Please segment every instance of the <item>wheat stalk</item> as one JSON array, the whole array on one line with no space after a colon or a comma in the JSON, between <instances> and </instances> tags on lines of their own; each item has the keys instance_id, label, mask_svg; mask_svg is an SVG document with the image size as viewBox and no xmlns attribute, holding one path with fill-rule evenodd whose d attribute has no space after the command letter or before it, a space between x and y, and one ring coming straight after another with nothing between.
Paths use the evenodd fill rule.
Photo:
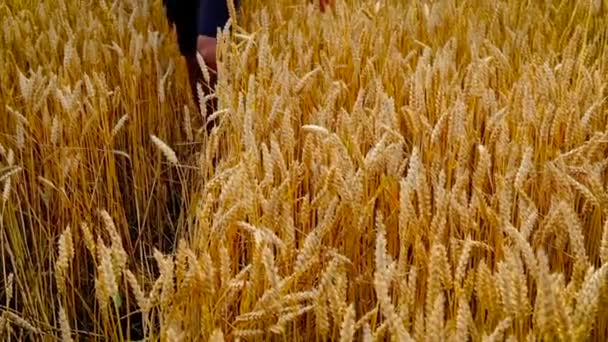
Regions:
<instances>
[{"instance_id":1,"label":"wheat stalk","mask_svg":"<svg viewBox=\"0 0 608 342\"><path fill-rule=\"evenodd\" d=\"M150 135L150 137L155 146L159 149L168 161L173 165L178 165L178 159L176 153L163 141L154 135Z\"/></svg>"}]
</instances>

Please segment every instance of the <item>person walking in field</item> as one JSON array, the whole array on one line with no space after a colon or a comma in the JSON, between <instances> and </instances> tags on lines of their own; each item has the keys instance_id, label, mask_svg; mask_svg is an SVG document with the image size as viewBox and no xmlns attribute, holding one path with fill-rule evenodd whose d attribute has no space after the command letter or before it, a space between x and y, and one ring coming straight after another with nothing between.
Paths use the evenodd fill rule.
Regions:
<instances>
[{"instance_id":1,"label":"person walking in field","mask_svg":"<svg viewBox=\"0 0 608 342\"><path fill-rule=\"evenodd\" d=\"M203 84L203 90L208 94L214 88L217 75L216 50L217 42L217 29L225 26L229 18L228 0L163 0L169 22L175 26L180 52L186 61L188 71L191 90L194 97L198 103L197 82L203 82L201 71L197 61L197 53L200 54L206 65L210 70L211 84ZM334 0L318 0L322 13ZM237 10L242 0L232 0Z\"/></svg>"}]
</instances>

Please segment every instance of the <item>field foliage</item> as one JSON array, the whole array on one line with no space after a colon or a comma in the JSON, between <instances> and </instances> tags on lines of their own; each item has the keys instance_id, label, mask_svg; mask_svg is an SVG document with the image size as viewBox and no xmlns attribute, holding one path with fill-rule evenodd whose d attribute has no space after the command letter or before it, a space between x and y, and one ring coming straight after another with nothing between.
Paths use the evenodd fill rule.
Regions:
<instances>
[{"instance_id":1,"label":"field foliage","mask_svg":"<svg viewBox=\"0 0 608 342\"><path fill-rule=\"evenodd\" d=\"M3 340L320 341L604 341L608 330L608 0L517 1L337 0L331 12L321 13L316 2L290 0L246 1L219 36L219 76L216 93L196 104L191 99L185 65L160 0L93 1L15 0L0 3L0 336ZM208 134L203 128L211 117L220 123ZM216 113L205 112L213 96L219 101Z\"/></svg>"}]
</instances>

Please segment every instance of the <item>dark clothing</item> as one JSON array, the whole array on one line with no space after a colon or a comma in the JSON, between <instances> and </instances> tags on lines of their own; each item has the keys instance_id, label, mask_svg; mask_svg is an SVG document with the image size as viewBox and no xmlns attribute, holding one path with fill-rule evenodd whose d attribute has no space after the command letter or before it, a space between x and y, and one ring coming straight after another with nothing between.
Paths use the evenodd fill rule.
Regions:
<instances>
[{"instance_id":1,"label":"dark clothing","mask_svg":"<svg viewBox=\"0 0 608 342\"><path fill-rule=\"evenodd\" d=\"M178 41L181 54L185 56L195 56L197 37L200 35L215 37L217 33L218 28L223 29L229 18L229 13L227 4L227 0L163 0L169 21L176 26ZM239 0L234 0L235 6L238 6Z\"/></svg>"}]
</instances>

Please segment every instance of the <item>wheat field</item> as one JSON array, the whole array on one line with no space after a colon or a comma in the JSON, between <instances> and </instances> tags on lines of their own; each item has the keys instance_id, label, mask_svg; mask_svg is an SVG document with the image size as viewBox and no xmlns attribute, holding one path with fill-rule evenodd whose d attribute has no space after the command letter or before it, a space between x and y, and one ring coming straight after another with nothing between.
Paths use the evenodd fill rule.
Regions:
<instances>
[{"instance_id":1,"label":"wheat field","mask_svg":"<svg viewBox=\"0 0 608 342\"><path fill-rule=\"evenodd\" d=\"M435 0L337 0L331 11L320 13L318 3L300 0L246 1L219 35L218 59L219 77L215 93L194 104L173 28L167 22L161 0L100 0L96 1L12 0L0 4L0 339L7 341L601 341L608 339L608 0ZM206 101L218 100L218 110L207 114ZM203 129L212 118L219 122L210 133Z\"/></svg>"}]
</instances>

